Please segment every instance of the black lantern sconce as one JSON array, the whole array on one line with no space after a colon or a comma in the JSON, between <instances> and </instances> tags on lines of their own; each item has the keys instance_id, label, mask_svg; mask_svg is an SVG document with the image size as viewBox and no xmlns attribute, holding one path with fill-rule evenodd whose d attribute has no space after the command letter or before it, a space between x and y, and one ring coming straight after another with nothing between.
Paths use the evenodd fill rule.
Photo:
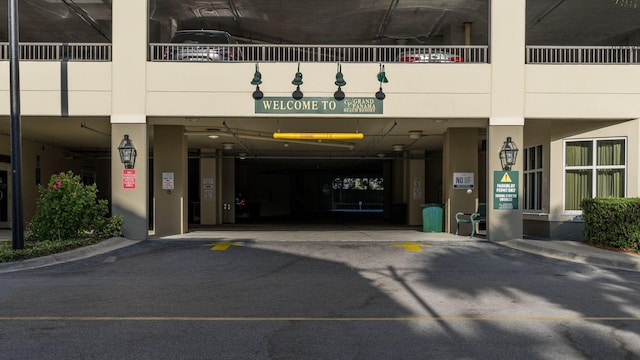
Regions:
<instances>
[{"instance_id":1,"label":"black lantern sconce","mask_svg":"<svg viewBox=\"0 0 640 360\"><path fill-rule=\"evenodd\" d=\"M341 71L341 64L338 64L338 69L337 69L335 85L339 86L337 90L334 94L334 99L335 99L339 101L343 100L345 98L345 94L342 90L341 87L346 85L346 80L345 82L343 74Z\"/></svg>"},{"instance_id":2,"label":"black lantern sconce","mask_svg":"<svg viewBox=\"0 0 640 360\"><path fill-rule=\"evenodd\" d=\"M137 152L130 139L129 140L129 135L125 134L123 139L120 144L118 148L119 153L121 161L124 165L126 169L133 169L135 164L135 160L137 155Z\"/></svg>"},{"instance_id":3,"label":"black lantern sconce","mask_svg":"<svg viewBox=\"0 0 640 360\"><path fill-rule=\"evenodd\" d=\"M501 163L503 170L507 171L511 170L511 167L515 165L518 151L518 149L514 142L513 142L511 137L507 137L500 150L499 155Z\"/></svg>"},{"instance_id":4,"label":"black lantern sconce","mask_svg":"<svg viewBox=\"0 0 640 360\"><path fill-rule=\"evenodd\" d=\"M380 84L380 87L378 92L376 92L375 97L379 100L384 100L386 96L383 91L382 88L382 83L388 83L388 80L386 76L384 65L380 64L380 70L377 76L377 78Z\"/></svg>"},{"instance_id":5,"label":"black lantern sconce","mask_svg":"<svg viewBox=\"0 0 640 360\"><path fill-rule=\"evenodd\" d=\"M263 93L260 89L259 86L262 82L261 78L261 74L259 70L259 66L257 62L256 64L256 70L254 74L254 76L251 82L252 85L256 85L256 89L253 93L252 96L255 100L259 100L263 98Z\"/></svg>"},{"instance_id":6,"label":"black lantern sconce","mask_svg":"<svg viewBox=\"0 0 640 360\"><path fill-rule=\"evenodd\" d=\"M304 84L303 83L302 78L302 74L300 71L300 65L298 62L298 69L292 82L293 85L296 85L296 90L292 93L292 97L296 100L299 100L303 98L303 94L301 90L300 89L300 85Z\"/></svg>"}]
</instances>

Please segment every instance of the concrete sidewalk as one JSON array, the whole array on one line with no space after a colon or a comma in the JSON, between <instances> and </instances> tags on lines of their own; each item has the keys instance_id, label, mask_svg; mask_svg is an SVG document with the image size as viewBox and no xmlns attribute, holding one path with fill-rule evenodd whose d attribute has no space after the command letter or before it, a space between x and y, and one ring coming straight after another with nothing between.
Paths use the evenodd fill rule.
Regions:
<instances>
[{"instance_id":1,"label":"concrete sidewalk","mask_svg":"<svg viewBox=\"0 0 640 360\"><path fill-rule=\"evenodd\" d=\"M522 251L556 259L594 265L604 267L635 271L640 271L640 255L636 254L607 250L594 247L578 241L535 239L519 239L495 243Z\"/></svg>"},{"instance_id":2,"label":"concrete sidewalk","mask_svg":"<svg viewBox=\"0 0 640 360\"><path fill-rule=\"evenodd\" d=\"M223 239L227 240L242 239L252 239L256 241L401 241L413 242L446 241L486 241L482 236L472 238L445 233L424 233L413 229L407 230L391 229L389 230L335 230L301 231L281 230L259 231L226 231L194 231L187 234L163 237L151 237L151 241L158 239L176 240L185 239ZM575 241L538 239L517 239L507 241L495 242L495 244L546 257L604 267L634 271L640 271L640 255L600 249ZM0 263L0 273L16 271L46 266L81 259L111 251L138 243L139 242L123 238L112 238L97 244L64 253L12 263ZM11 242L11 232L7 230L0 230L0 241Z\"/></svg>"}]
</instances>

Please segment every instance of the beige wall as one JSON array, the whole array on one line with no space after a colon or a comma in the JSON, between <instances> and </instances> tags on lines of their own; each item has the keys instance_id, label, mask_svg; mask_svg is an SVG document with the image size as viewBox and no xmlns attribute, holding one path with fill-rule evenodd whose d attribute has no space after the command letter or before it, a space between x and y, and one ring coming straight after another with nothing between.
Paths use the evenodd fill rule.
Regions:
<instances>
[{"instance_id":1,"label":"beige wall","mask_svg":"<svg viewBox=\"0 0 640 360\"><path fill-rule=\"evenodd\" d=\"M640 92L640 83L627 80L631 78L640 78L640 68L626 65L525 65L524 113L527 118L545 118L626 119L635 118L640 112L640 103L634 100ZM491 113L491 64L386 64L386 71L390 82L383 85L387 96L384 117L460 117L487 118ZM150 115L165 116L204 116L214 113L221 116L254 116L250 80L255 64L218 64L166 63L142 63L148 70L148 92L135 106L149 102L140 109ZM68 62L68 107L70 116L107 116L112 114L112 62ZM21 62L21 114L26 115L61 115L61 65L57 62ZM372 96L377 90L377 64L352 64L342 69L349 84L343 88L348 96ZM331 80L335 75L335 64L303 64L301 71L305 71L302 89L306 96L331 96L335 90ZM292 89L290 82L295 72L294 64L260 64L264 82L261 88L266 96L290 96ZM0 114L9 115L9 63L4 61L0 65ZM135 83L133 78L121 80L126 88ZM246 96L246 101L239 97L238 92ZM248 80L244 81L241 74L247 74ZM126 102L133 102L133 98L126 97Z\"/></svg>"},{"instance_id":2,"label":"beige wall","mask_svg":"<svg viewBox=\"0 0 640 360\"><path fill-rule=\"evenodd\" d=\"M70 62L65 64L67 68L67 81L68 111L70 116L83 115L87 116L100 115L109 115L111 111L111 62ZM21 115L61 115L62 107L62 62L33 62L21 61L20 65ZM10 97L9 62L0 62L0 114L10 114Z\"/></svg>"},{"instance_id":3,"label":"beige wall","mask_svg":"<svg viewBox=\"0 0 640 360\"><path fill-rule=\"evenodd\" d=\"M637 160L638 148L638 120L627 121L618 123L601 121L563 121L555 120L550 135L551 155L549 165L550 180L549 195L550 202L549 211L549 221L569 221L575 218L575 215L566 215L563 210L563 187L564 169L563 164L564 140L609 137L628 137L627 150L629 155L628 162L627 189L629 197L638 196L638 164Z\"/></svg>"},{"instance_id":4,"label":"beige wall","mask_svg":"<svg viewBox=\"0 0 640 360\"><path fill-rule=\"evenodd\" d=\"M54 174L71 170L74 174L82 176L83 171L94 171L96 183L99 191L98 197L102 199L110 199L111 189L110 170L108 164L109 160L103 160L93 159L89 160L69 158L63 151L48 145L44 145L30 141L22 140L22 171L23 217L27 222L36 212L36 200L39 196L36 169L40 171L40 185L46 186L50 177ZM10 141L8 136L0 134L0 154L11 156Z\"/></svg>"},{"instance_id":5,"label":"beige wall","mask_svg":"<svg viewBox=\"0 0 640 360\"><path fill-rule=\"evenodd\" d=\"M478 171L478 160L477 155L479 150L478 139L478 129L449 129L445 135L443 147L443 190L445 198L445 207L444 211L445 221L445 231L455 233L456 229L456 223L455 216L456 212L472 213L477 210L478 204L479 184L484 184L484 181L480 182L480 175ZM469 193L464 189L453 189L453 179L454 173L473 173L475 188ZM467 228L460 231L464 232L471 231Z\"/></svg>"},{"instance_id":6,"label":"beige wall","mask_svg":"<svg viewBox=\"0 0 640 360\"><path fill-rule=\"evenodd\" d=\"M255 116L255 103L251 96L253 89L250 81L255 69L255 64L249 63L214 64L170 63L154 62L147 65L148 73L147 114L161 116L206 116L213 113L222 116ZM382 86L387 96L384 102L384 117L487 117L489 113L489 76L491 68L488 64L387 64L385 69L390 82ZM332 97L336 89L334 83L336 65L332 63L303 63L301 67L304 83L301 87L305 97L319 96ZM298 64L286 63L260 63L263 83L259 86L266 96L279 96L290 97L294 87L291 83ZM379 87L376 76L379 70L379 64L344 64L342 70L348 85L342 88L348 96L373 96Z\"/></svg>"},{"instance_id":7,"label":"beige wall","mask_svg":"<svg viewBox=\"0 0 640 360\"><path fill-rule=\"evenodd\" d=\"M407 171L405 181L406 190L408 191L407 198L407 225L420 225L423 223L422 216L422 209L421 205L425 203L425 168L424 151L409 151L409 159L405 160L406 164L405 170Z\"/></svg>"},{"instance_id":8,"label":"beige wall","mask_svg":"<svg viewBox=\"0 0 640 360\"><path fill-rule=\"evenodd\" d=\"M640 79L640 70L639 66L621 65L526 65L526 97L525 116L529 118L576 118L595 119L599 118L616 119L627 119L637 117L640 112L640 103L636 100L640 92L640 83L628 79Z\"/></svg>"},{"instance_id":9,"label":"beige wall","mask_svg":"<svg viewBox=\"0 0 640 360\"><path fill-rule=\"evenodd\" d=\"M183 126L154 126L154 172L153 176L154 186L154 225L155 235L168 235L185 233L188 229L188 202L187 141ZM173 178L172 189L163 189L163 173L171 174Z\"/></svg>"},{"instance_id":10,"label":"beige wall","mask_svg":"<svg viewBox=\"0 0 640 360\"><path fill-rule=\"evenodd\" d=\"M217 167L216 150L201 149L203 156L200 160L199 164L200 170L199 188L200 196L200 223L203 225L217 224L217 215L219 207L219 198L217 190L217 184L219 181L217 174Z\"/></svg>"},{"instance_id":11,"label":"beige wall","mask_svg":"<svg viewBox=\"0 0 640 360\"><path fill-rule=\"evenodd\" d=\"M581 240L582 236L583 224L581 217L574 214L565 213L563 209L564 193L564 140L571 139L586 139L608 137L627 137L627 197L639 197L639 167L634 154L639 154L638 134L640 129L639 120L616 121L573 119L569 120L556 118L557 119L531 119L526 121L525 128L525 142L523 148L539 145L543 145L543 182L542 187L543 199L541 211L525 211L523 216L525 221L525 233L535 235L556 238Z\"/></svg>"}]
</instances>

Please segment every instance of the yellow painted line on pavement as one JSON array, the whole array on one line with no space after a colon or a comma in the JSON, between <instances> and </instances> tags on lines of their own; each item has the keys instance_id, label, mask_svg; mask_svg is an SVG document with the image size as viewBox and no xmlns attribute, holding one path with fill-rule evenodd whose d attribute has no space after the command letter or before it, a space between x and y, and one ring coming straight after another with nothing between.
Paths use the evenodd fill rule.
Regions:
<instances>
[{"instance_id":1,"label":"yellow painted line on pavement","mask_svg":"<svg viewBox=\"0 0 640 360\"><path fill-rule=\"evenodd\" d=\"M400 247L404 247L406 251L415 252L422 252L422 247L426 247L431 245L406 242L401 242L403 243L394 244L391 246Z\"/></svg>"},{"instance_id":2,"label":"yellow painted line on pavement","mask_svg":"<svg viewBox=\"0 0 640 360\"><path fill-rule=\"evenodd\" d=\"M218 242L220 243L205 244L202 246L206 246L211 247L210 251L224 251L228 249L229 247L233 246L242 247L243 245L239 243L231 242Z\"/></svg>"},{"instance_id":3,"label":"yellow painted line on pavement","mask_svg":"<svg viewBox=\"0 0 640 360\"><path fill-rule=\"evenodd\" d=\"M179 321L228 322L236 322L253 321L257 322L282 321L351 321L355 322L362 321L414 321L431 322L452 321L507 322L536 322L540 321L544 322L565 321L640 321L640 317L364 317L360 318L338 317L160 317L113 317L109 316L99 317L81 316L79 317L71 316L0 316L0 321L85 321L89 322L93 321L97 322L102 321L144 321L155 322L168 321Z\"/></svg>"}]
</instances>

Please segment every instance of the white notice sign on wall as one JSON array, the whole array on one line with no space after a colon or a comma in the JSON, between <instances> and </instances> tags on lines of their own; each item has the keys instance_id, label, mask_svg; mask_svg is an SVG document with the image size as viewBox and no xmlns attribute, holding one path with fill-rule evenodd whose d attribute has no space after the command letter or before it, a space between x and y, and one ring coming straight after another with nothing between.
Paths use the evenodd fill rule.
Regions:
<instances>
[{"instance_id":1,"label":"white notice sign on wall","mask_svg":"<svg viewBox=\"0 0 640 360\"><path fill-rule=\"evenodd\" d=\"M165 190L173 190L174 188L174 173L172 172L163 172L162 175L162 189Z\"/></svg>"}]
</instances>

